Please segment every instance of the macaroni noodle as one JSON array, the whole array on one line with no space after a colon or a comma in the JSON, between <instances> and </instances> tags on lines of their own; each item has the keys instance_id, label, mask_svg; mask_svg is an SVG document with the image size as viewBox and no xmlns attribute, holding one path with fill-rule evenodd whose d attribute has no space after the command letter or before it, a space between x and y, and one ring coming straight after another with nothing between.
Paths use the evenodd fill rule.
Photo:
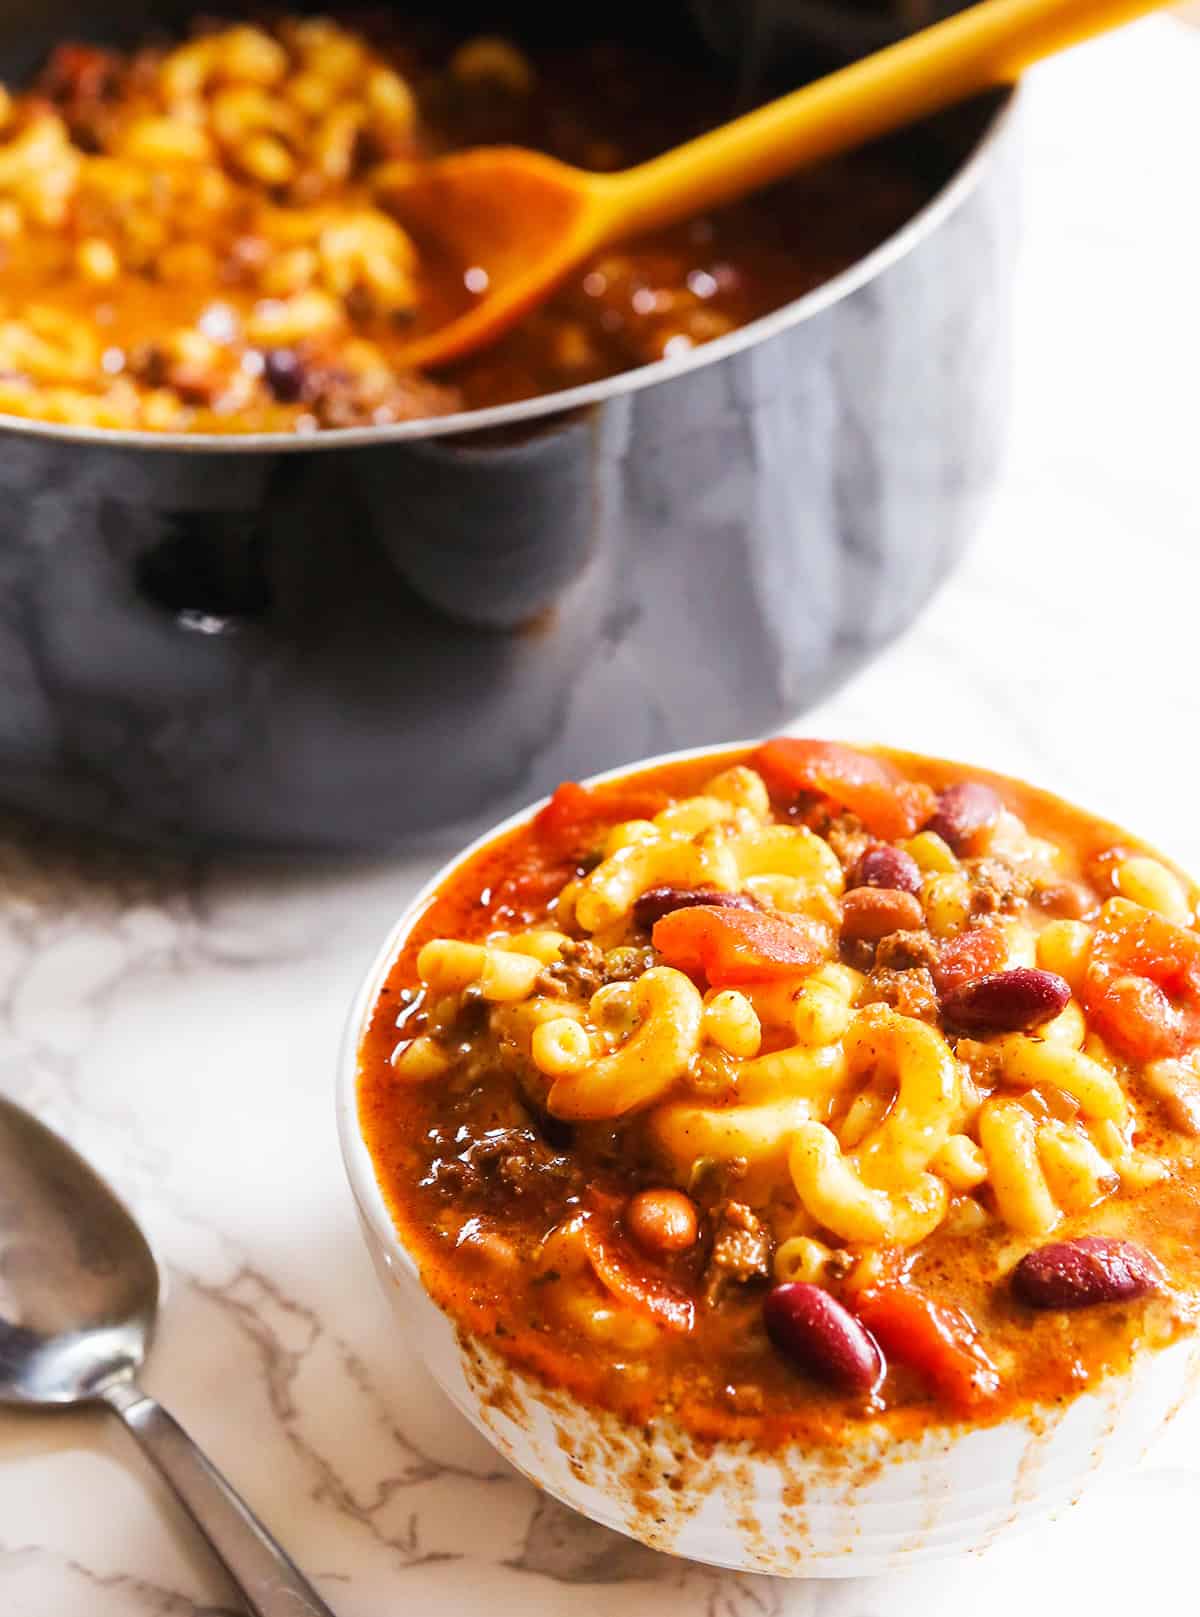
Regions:
<instances>
[{"instance_id":1,"label":"macaroni noodle","mask_svg":"<svg viewBox=\"0 0 1200 1617\"><path fill-rule=\"evenodd\" d=\"M466 866L458 906L434 900L398 969L405 994L379 1031L395 1106L411 1108L406 1193L444 1245L443 1227L465 1246L455 1290L504 1313L514 1291L524 1299L535 1359L560 1332L572 1374L596 1374L601 1396L635 1396L641 1368L650 1363L677 1419L699 1398L747 1420L780 1396L789 1320L847 1348L856 1327L872 1334L853 1366L855 1409L931 1395L970 1415L1010 1373L1069 1397L1073 1365L1107 1364L1111 1344L1162 1332L1173 1298L1158 1295L1155 1264L1190 1277L1179 1317L1192 1320L1200 1287L1193 1231L1200 1200L1200 935L1191 928L1194 891L1164 863L1083 820L1068 836L1063 806L1035 798L1029 824L990 787L932 765L914 782L833 744L780 741L726 767L689 765L656 790L570 787L533 821ZM1074 1304L1079 1287L1115 1303L1109 1339L1061 1317L1039 1327L1032 1310ZM873 1381L873 1353L907 1364L906 1377ZM824 1361L797 1350L792 1374L820 1378ZM1140 1246L1098 1258L1104 1242L1127 1238ZM771 757L800 757L799 773L781 775Z\"/></svg>"},{"instance_id":2,"label":"macaroni noodle","mask_svg":"<svg viewBox=\"0 0 1200 1617\"><path fill-rule=\"evenodd\" d=\"M634 1005L640 1021L625 1046L584 1068L557 1077L546 1099L548 1110L556 1117L572 1120L615 1117L646 1106L667 1090L685 1073L699 1046L703 1008L700 994L687 977L669 967L655 967L639 978L634 991Z\"/></svg>"}]
</instances>

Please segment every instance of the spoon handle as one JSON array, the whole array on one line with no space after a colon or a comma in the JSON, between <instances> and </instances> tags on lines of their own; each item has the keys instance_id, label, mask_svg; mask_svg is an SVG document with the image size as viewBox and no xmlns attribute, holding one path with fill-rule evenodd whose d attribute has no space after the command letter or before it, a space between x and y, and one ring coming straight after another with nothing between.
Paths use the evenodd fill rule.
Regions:
<instances>
[{"instance_id":1,"label":"spoon handle","mask_svg":"<svg viewBox=\"0 0 1200 1617\"><path fill-rule=\"evenodd\" d=\"M605 204L592 228L595 240L606 242L616 233L628 234L672 224L777 180L807 163L842 153L992 87L1014 81L1025 68L1048 56L1162 7L1167 0L980 0L829 75L638 166L590 182Z\"/></svg>"},{"instance_id":2,"label":"spoon handle","mask_svg":"<svg viewBox=\"0 0 1200 1617\"><path fill-rule=\"evenodd\" d=\"M172 1416L131 1382L123 1381L107 1387L100 1396L116 1412L184 1506L237 1587L252 1617L334 1617L332 1612L280 1546Z\"/></svg>"}]
</instances>

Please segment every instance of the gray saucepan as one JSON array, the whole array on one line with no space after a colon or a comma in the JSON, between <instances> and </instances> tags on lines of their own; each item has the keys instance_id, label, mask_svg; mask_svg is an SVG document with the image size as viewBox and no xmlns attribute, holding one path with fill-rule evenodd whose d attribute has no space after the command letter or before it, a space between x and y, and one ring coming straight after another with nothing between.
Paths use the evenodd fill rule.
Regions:
<instances>
[{"instance_id":1,"label":"gray saucepan","mask_svg":"<svg viewBox=\"0 0 1200 1617\"><path fill-rule=\"evenodd\" d=\"M431 421L306 436L191 437L94 431L0 417L0 801L127 839L265 850L364 850L457 839L564 778L665 749L769 730L835 688L911 622L960 556L995 474L1006 419L1009 282L1014 249L1012 94L998 93L902 137L905 156L930 180L931 201L894 236L834 280L761 320L689 355L556 396ZM100 11L77 0L44 0L36 26L19 0L0 0L0 78L19 79L55 38L133 38L164 21L164 6L117 0ZM611 27L645 34L647 8L614 2ZM658 10L698 39L685 4ZM538 13L515 6L512 27Z\"/></svg>"}]
</instances>

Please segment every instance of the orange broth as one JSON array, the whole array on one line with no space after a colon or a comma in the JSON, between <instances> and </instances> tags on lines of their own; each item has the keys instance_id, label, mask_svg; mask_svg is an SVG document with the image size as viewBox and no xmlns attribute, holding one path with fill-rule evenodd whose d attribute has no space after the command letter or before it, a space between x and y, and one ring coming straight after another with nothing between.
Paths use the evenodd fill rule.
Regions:
<instances>
[{"instance_id":1,"label":"orange broth","mask_svg":"<svg viewBox=\"0 0 1200 1617\"><path fill-rule=\"evenodd\" d=\"M436 936L478 941L497 928L548 922L548 897L585 862L555 850L528 820L454 867L415 922L382 988L360 1048L360 1123L397 1230L434 1300L466 1330L478 1334L512 1364L635 1423L669 1414L702 1439L744 1437L768 1447L793 1438L836 1446L851 1423L882 1416L899 1433L966 1419L987 1423L1034 1406L1053 1406L1128 1366L1133 1352L1172 1340L1193 1324L1200 1278L1200 1171L1193 1155L1141 1090L1130 1064L1120 1066L1136 1117L1136 1146L1171 1162L1169 1177L1133 1195L1120 1192L1095 1210L1068 1217L1050 1240L1098 1230L1143 1244L1167 1271L1168 1288L1158 1297L1065 1312L1035 1312L1014 1297L1004 1278L1020 1252L1038 1244L991 1219L969 1236L936 1231L911 1254L906 1280L936 1301L965 1311L999 1374L999 1392L968 1412L949 1407L914 1368L892 1362L875 1402L822 1384L777 1353L760 1324L765 1281L729 1288L714 1307L698 1301L705 1245L650 1266L698 1304L691 1332L662 1329L635 1352L566 1325L552 1299L564 1280L539 1270L536 1259L548 1232L589 1197L619 1209L634 1191L663 1180L636 1113L616 1121L549 1127L550 1144L580 1172L563 1183L550 1176L515 1195L486 1180L464 1196L443 1193L431 1180L431 1164L488 1130L533 1115L510 1070L484 1062L464 1088L450 1078L416 1085L399 1081L391 1060L395 1046L419 1028L426 1007L415 965L422 945ZM1126 833L1043 792L994 774L900 752L880 752L904 778L938 789L964 779L988 782L1034 834L1064 849L1063 874L1100 900L1108 893L1109 850L1147 851ZM751 756L728 753L669 763L596 788L594 825L581 839L598 841L606 825L695 792L718 770ZM825 807L811 794L790 800L775 795L774 814L784 824L820 815ZM485 1245L461 1239L466 1226L497 1234L516 1260L495 1266Z\"/></svg>"}]
</instances>

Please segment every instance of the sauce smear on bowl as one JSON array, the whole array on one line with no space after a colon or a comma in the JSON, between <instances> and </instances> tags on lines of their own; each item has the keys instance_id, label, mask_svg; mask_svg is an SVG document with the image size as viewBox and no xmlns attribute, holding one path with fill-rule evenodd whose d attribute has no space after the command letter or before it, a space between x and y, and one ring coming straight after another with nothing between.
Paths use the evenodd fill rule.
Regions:
<instances>
[{"instance_id":1,"label":"sauce smear on bowl","mask_svg":"<svg viewBox=\"0 0 1200 1617\"><path fill-rule=\"evenodd\" d=\"M749 752L678 761L595 788L565 785L539 813L456 866L412 928L381 992L360 1051L360 1124L399 1234L434 1301L511 1363L635 1423L668 1414L701 1440L743 1435L769 1448L797 1439L834 1444L856 1423L883 1420L899 1435L1061 1403L1192 1328L1200 1284L1198 1122L1200 958L1193 885L1124 832L1033 788L984 772L900 753L781 741Z\"/></svg>"}]
</instances>

